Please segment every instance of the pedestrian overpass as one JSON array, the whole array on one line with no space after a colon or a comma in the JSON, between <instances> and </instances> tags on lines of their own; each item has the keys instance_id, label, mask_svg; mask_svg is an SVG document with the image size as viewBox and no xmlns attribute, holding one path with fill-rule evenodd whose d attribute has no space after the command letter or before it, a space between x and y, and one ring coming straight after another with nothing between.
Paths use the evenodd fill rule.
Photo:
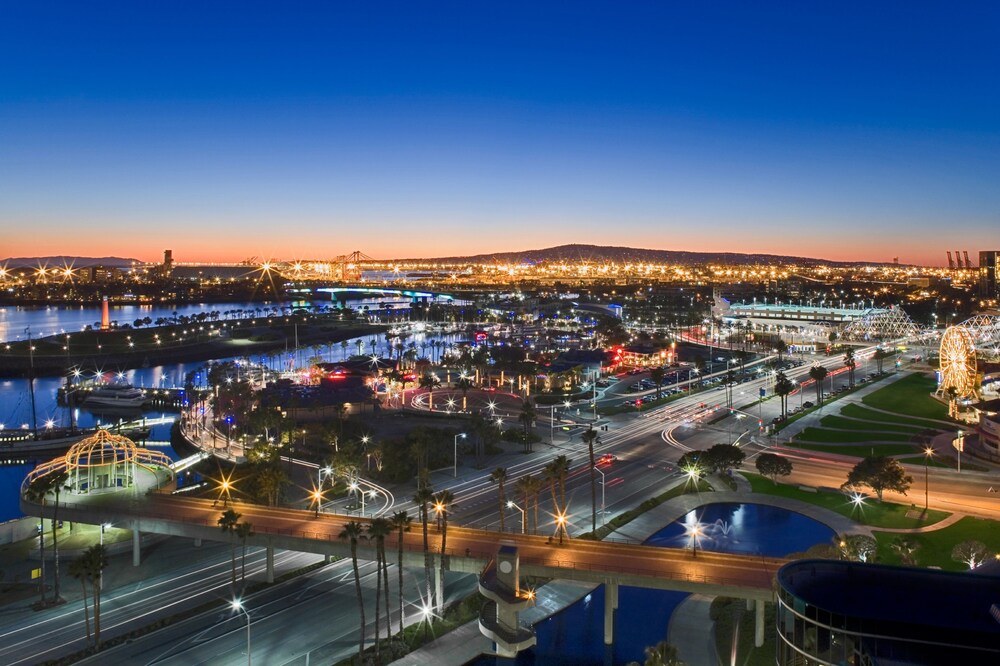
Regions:
<instances>
[{"instance_id":1,"label":"pedestrian overpass","mask_svg":"<svg viewBox=\"0 0 1000 666\"><path fill-rule=\"evenodd\" d=\"M520 575L568 579L605 585L605 644L614 643L614 617L620 585L742 598L756 604L756 643L763 643L764 602L773 600L773 577L786 559L661 548L631 543L568 539L562 544L548 537L448 526L446 551L441 551L442 535L432 526L431 551L436 562L434 584L440 601L443 584L440 563L443 556L447 570L481 575L480 589L493 605L494 616L481 618L481 629L503 649L505 644L515 653L526 637L516 631L516 612L524 600L516 593L509 599L512 581L503 579L500 587L482 577L496 562L500 552L513 553ZM223 509L211 500L175 495L163 490L136 497L110 492L59 498L58 519L97 525L110 522L133 531L133 566L141 564L140 537L142 532L190 538L198 545L204 540L225 541L229 539L217 523ZM350 544L338 538L345 523L353 519L366 524L370 519L302 510L241 503L231 504L244 521L252 523L254 532L246 544L266 549L267 582L274 581L274 552L276 548L342 558L351 556ZM403 566L418 568L425 566L421 530L403 534ZM44 506L28 501L21 494L21 509L25 514L52 519L56 507L48 500ZM357 546L361 557L375 560L374 544L362 543ZM395 533L388 541L396 548Z\"/></svg>"}]
</instances>

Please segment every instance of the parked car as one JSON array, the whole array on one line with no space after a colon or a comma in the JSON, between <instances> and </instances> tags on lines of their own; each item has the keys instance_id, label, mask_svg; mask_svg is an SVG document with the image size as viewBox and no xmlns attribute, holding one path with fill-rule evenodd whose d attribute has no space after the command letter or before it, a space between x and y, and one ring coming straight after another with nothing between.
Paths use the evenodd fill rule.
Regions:
<instances>
[{"instance_id":1,"label":"parked car","mask_svg":"<svg viewBox=\"0 0 1000 666\"><path fill-rule=\"evenodd\" d=\"M806 401L802 404L803 409L807 409L811 408L815 406L813 402L811 401Z\"/></svg>"}]
</instances>

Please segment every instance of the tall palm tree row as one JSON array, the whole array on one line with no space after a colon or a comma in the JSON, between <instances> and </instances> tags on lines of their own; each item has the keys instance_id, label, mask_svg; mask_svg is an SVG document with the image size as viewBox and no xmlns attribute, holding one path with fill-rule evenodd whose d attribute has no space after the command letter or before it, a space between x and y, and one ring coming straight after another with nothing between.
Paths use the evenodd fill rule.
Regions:
<instances>
[{"instance_id":1,"label":"tall palm tree row","mask_svg":"<svg viewBox=\"0 0 1000 666\"><path fill-rule=\"evenodd\" d=\"M67 570L71 576L80 582L82 590L86 632L88 643L91 639L89 607L87 591L87 582L88 584L87 570L82 557L78 557L71 562Z\"/></svg>"},{"instance_id":2,"label":"tall palm tree row","mask_svg":"<svg viewBox=\"0 0 1000 666\"><path fill-rule=\"evenodd\" d=\"M392 531L388 520L378 517L371 520L367 527L367 533L366 537L369 541L374 540L376 544L376 589L375 612L375 657L376 663L380 663L380 621L381 601L383 578L382 574L384 562L384 545L386 536ZM386 600L386 624L389 625L391 621L387 597Z\"/></svg>"},{"instance_id":3,"label":"tall palm tree row","mask_svg":"<svg viewBox=\"0 0 1000 666\"><path fill-rule=\"evenodd\" d=\"M423 548L425 577L425 602L428 606L432 606L431 565L428 528L428 505L433 499L433 493L431 488L425 484L420 486L413 498L414 503L418 506L422 529Z\"/></svg>"},{"instance_id":4,"label":"tall palm tree row","mask_svg":"<svg viewBox=\"0 0 1000 666\"><path fill-rule=\"evenodd\" d=\"M358 565L357 549L359 541L366 538L364 533L365 529L359 521L350 521L345 523L339 535L339 539L350 542L352 562L360 621L359 640L359 663L364 663L365 633L366 622L364 605Z\"/></svg>"},{"instance_id":5,"label":"tall palm tree row","mask_svg":"<svg viewBox=\"0 0 1000 666\"><path fill-rule=\"evenodd\" d=\"M235 539L237 532L239 521L242 515L231 508L225 510L217 522L223 532L228 535L231 547L232 573L231 583L234 594L236 587L236 544Z\"/></svg>"},{"instance_id":6,"label":"tall palm tree row","mask_svg":"<svg viewBox=\"0 0 1000 666\"><path fill-rule=\"evenodd\" d=\"M823 366L818 364L811 367L809 371L809 376L814 380L815 384L817 399L817 403L821 405L822 403L822 383L828 374L828 370Z\"/></svg>"},{"instance_id":7,"label":"tall palm tree row","mask_svg":"<svg viewBox=\"0 0 1000 666\"><path fill-rule=\"evenodd\" d=\"M43 528L39 533L39 546L41 575L40 580L40 601L43 606L46 602L45 551L44 515L49 493L55 494L55 499L51 524L54 556L53 560L55 580L53 589L54 595L53 602L58 603L60 599L58 546L57 533L58 521L59 493L65 487L68 476L67 472L63 471L56 473L44 474L33 479L25 490L25 499L31 502L40 504L42 508L42 524Z\"/></svg>"},{"instance_id":8,"label":"tall palm tree row","mask_svg":"<svg viewBox=\"0 0 1000 666\"><path fill-rule=\"evenodd\" d=\"M107 552L104 546L99 543L91 546L80 555L71 565L70 570L71 574L79 580L84 587L84 600L85 620L88 616L87 610L86 584L90 583L92 591L93 607L94 647L100 647L100 626L101 580L104 570L108 565L108 559ZM88 619L88 639L90 633Z\"/></svg>"},{"instance_id":9,"label":"tall palm tree row","mask_svg":"<svg viewBox=\"0 0 1000 666\"><path fill-rule=\"evenodd\" d=\"M242 547L241 564L241 587L245 589L246 561L247 542L248 538L254 536L253 526L252 522L244 521L237 524L235 530L235 535L240 539Z\"/></svg>"},{"instance_id":10,"label":"tall palm tree row","mask_svg":"<svg viewBox=\"0 0 1000 666\"><path fill-rule=\"evenodd\" d=\"M434 495L434 506L439 518L441 538L440 549L440 571L441 579L444 580L444 572L448 569L447 542L448 512L455 504L455 498L451 491L447 490L443 490ZM443 599L439 598L436 601L438 610L443 609Z\"/></svg>"},{"instance_id":11,"label":"tall palm tree row","mask_svg":"<svg viewBox=\"0 0 1000 666\"><path fill-rule=\"evenodd\" d=\"M497 467L490 475L491 482L498 484L498 498L499 506L500 528L501 532L505 531L505 512L506 504L505 489L504 485L507 478L507 469L502 467Z\"/></svg>"},{"instance_id":12,"label":"tall palm tree row","mask_svg":"<svg viewBox=\"0 0 1000 666\"><path fill-rule=\"evenodd\" d=\"M406 511L399 511L394 514L391 520L393 528L397 531L398 561L397 560L398 574L398 591L399 613L399 631L403 632L404 622L403 585L403 560L404 532L409 532L411 528L412 519Z\"/></svg>"}]
</instances>

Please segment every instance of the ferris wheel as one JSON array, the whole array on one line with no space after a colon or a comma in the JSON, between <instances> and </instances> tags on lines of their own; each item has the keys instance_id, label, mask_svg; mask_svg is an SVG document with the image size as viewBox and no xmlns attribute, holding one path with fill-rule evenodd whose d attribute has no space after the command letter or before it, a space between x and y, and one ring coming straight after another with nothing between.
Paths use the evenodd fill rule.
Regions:
<instances>
[{"instance_id":1,"label":"ferris wheel","mask_svg":"<svg viewBox=\"0 0 1000 666\"><path fill-rule=\"evenodd\" d=\"M965 326L952 326L945 331L940 344L940 369L941 379L940 390L947 393L950 388L954 388L956 397L963 398L975 395L977 386L976 351L973 336Z\"/></svg>"}]
</instances>

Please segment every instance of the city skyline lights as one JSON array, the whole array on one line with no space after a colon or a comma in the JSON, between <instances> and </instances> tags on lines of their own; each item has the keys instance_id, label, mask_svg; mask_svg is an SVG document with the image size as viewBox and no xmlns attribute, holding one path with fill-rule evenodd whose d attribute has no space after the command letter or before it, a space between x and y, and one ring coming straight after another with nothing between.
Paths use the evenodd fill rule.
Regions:
<instances>
[{"instance_id":1,"label":"city skyline lights","mask_svg":"<svg viewBox=\"0 0 1000 666\"><path fill-rule=\"evenodd\" d=\"M0 256L121 256L154 263L167 247L183 262L238 262L251 257L325 259L359 250L377 259L434 258L542 248L574 243L702 252L764 253L820 259L943 266L945 244L974 252L994 245L1000 207L1000 93L987 84L1000 61L991 36L1000 8L985 2L935 8L890 1L861 14L794 5L750 7L737 3L695 6L510 3L498 8L439 2L431 9L395 2L382 9L312 3L280 8L263 3L175 3L159 9L100 2L86 7L58 2L59 17L38 6L8 6L0 17Z\"/></svg>"}]
</instances>

